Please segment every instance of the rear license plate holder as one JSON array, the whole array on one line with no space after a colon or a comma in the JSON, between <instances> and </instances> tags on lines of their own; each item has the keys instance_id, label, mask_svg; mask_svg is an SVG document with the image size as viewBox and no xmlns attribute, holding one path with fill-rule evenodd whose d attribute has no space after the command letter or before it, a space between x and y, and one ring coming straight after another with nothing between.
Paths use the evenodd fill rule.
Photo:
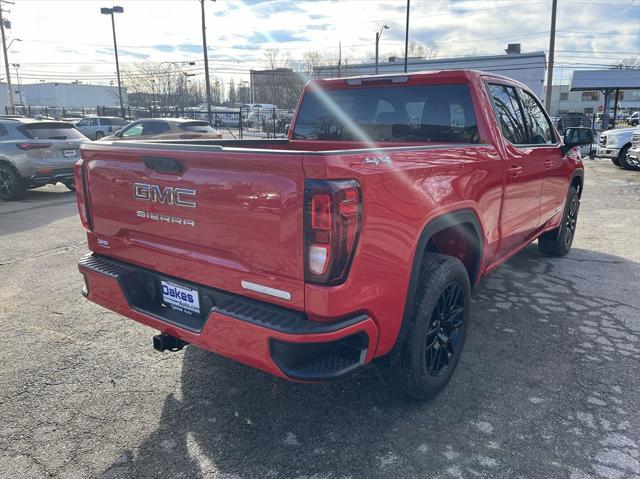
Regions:
<instances>
[{"instance_id":1,"label":"rear license plate holder","mask_svg":"<svg viewBox=\"0 0 640 479\"><path fill-rule=\"evenodd\" d=\"M201 312L198 290L175 282L164 280L160 280L160 286L162 297L162 302L163 306L167 307L179 312L194 316L200 316Z\"/></svg>"}]
</instances>

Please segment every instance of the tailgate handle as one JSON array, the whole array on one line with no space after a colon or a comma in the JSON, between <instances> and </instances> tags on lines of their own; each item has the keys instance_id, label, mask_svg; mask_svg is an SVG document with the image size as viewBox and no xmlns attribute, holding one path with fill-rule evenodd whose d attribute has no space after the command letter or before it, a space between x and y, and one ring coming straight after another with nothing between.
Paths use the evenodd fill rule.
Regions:
<instances>
[{"instance_id":1,"label":"tailgate handle","mask_svg":"<svg viewBox=\"0 0 640 479\"><path fill-rule=\"evenodd\" d=\"M183 172L183 167L181 163L177 160L172 158L156 157L143 157L143 160L146 167L159 173L166 173L179 174Z\"/></svg>"}]
</instances>

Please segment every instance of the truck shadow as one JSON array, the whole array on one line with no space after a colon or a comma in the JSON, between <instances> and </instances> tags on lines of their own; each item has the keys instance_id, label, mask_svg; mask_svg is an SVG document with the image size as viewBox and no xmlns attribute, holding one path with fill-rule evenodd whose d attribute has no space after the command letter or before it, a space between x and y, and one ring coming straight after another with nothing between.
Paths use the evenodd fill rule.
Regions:
<instances>
[{"instance_id":1,"label":"truck shadow","mask_svg":"<svg viewBox=\"0 0 640 479\"><path fill-rule=\"evenodd\" d=\"M128 450L104 472L104 477L200 477L209 473L216 477L377 477L451 474L495 477L498 471L542 477L568 476L567 471L582 471L591 476L599 445L595 437L605 435L594 416L617 425L629 411L617 402L593 416L594 400L609 404L616 388L637 376L638 368L620 373L618 364L640 358L640 303L631 289L640 279L639 263L597 252L574 249L568 257L557 259L543 258L533 244L483 281L474 293L473 312L466 349L454 378L442 394L428 403L406 401L393 381L389 381L378 365L335 382L316 385L294 385L192 347L184 351L181 389L166 398L158 427L135 451ZM580 410L593 423L589 426L578 421Z\"/></svg>"}]
</instances>

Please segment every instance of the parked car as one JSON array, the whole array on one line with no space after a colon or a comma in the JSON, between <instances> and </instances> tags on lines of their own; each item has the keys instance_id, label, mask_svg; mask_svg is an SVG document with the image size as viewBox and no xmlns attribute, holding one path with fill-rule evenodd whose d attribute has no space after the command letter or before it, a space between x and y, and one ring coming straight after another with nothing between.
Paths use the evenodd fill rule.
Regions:
<instances>
[{"instance_id":1,"label":"parked car","mask_svg":"<svg viewBox=\"0 0 640 479\"><path fill-rule=\"evenodd\" d=\"M177 351L189 343L287 379L311 383L340 377L385 356L407 396L420 399L432 397L447 384L458 364L468 331L472 285L535 239L544 255L559 256L569 253L575 233L583 184L583 166L577 146L594 142L590 128L567 129L564 143L533 93L524 85L506 77L475 71L444 71L311 81L305 89L286 140L179 140L169 143L103 141L82 145L82 161L76 165L76 179L91 189L77 188L78 207L92 253L81 260L79 266L85 282L83 293L90 300L162 332L153 339L155 349Z\"/></svg>"},{"instance_id":2,"label":"parked car","mask_svg":"<svg viewBox=\"0 0 640 479\"><path fill-rule=\"evenodd\" d=\"M223 134L211 127L207 121L175 118L155 118L134 121L121 130L108 137L103 140L130 140L173 139L221 139Z\"/></svg>"},{"instance_id":3,"label":"parked car","mask_svg":"<svg viewBox=\"0 0 640 479\"><path fill-rule=\"evenodd\" d=\"M632 164L627 162L627 154L631 146L632 137L636 128L623 128L621 129L609 130L605 131L600 134L597 152L597 156L606 158L610 158L615 165L625 169L634 169Z\"/></svg>"},{"instance_id":4,"label":"parked car","mask_svg":"<svg viewBox=\"0 0 640 479\"><path fill-rule=\"evenodd\" d=\"M636 170L640 170L640 128L634 131L631 141L631 145L627 153L626 160L626 165L631 169Z\"/></svg>"},{"instance_id":5,"label":"parked car","mask_svg":"<svg viewBox=\"0 0 640 479\"><path fill-rule=\"evenodd\" d=\"M640 111L636 111L626 119L630 126L638 126L640 123Z\"/></svg>"},{"instance_id":6,"label":"parked car","mask_svg":"<svg viewBox=\"0 0 640 479\"><path fill-rule=\"evenodd\" d=\"M104 116L100 117L87 117L76 123L76 128L86 136L93 140L98 140L119 130L128 123L127 121L118 117L109 117Z\"/></svg>"},{"instance_id":7,"label":"parked car","mask_svg":"<svg viewBox=\"0 0 640 479\"><path fill-rule=\"evenodd\" d=\"M79 158L79 147L87 138L69 123L52 121L41 121L24 118L0 118L0 198L4 200L17 200L23 197L27 189L34 188L48 184L63 183L71 190L75 190L75 183L73 167Z\"/></svg>"}]
</instances>

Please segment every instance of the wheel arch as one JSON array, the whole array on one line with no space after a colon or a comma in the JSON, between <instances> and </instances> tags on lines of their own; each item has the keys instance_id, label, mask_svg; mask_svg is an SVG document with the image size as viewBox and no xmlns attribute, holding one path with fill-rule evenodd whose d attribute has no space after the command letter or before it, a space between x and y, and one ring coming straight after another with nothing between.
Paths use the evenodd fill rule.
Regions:
<instances>
[{"instance_id":1,"label":"wheel arch","mask_svg":"<svg viewBox=\"0 0 640 479\"><path fill-rule=\"evenodd\" d=\"M13 162L3 157L0 157L0 164L7 165L19 176L17 177L23 178L23 176L20 171Z\"/></svg>"},{"instance_id":2,"label":"wheel arch","mask_svg":"<svg viewBox=\"0 0 640 479\"><path fill-rule=\"evenodd\" d=\"M576 187L578 191L578 197L581 198L583 190L584 174L582 169L576 169L572 174L570 178L569 184L569 188Z\"/></svg>"},{"instance_id":3,"label":"wheel arch","mask_svg":"<svg viewBox=\"0 0 640 479\"><path fill-rule=\"evenodd\" d=\"M415 303L415 299L423 258L426 253L430 252L428 247L432 240L437 234L453 227L469 228L475 236L473 263L469 267L465 265L469 274L469 279L472 286L479 280L481 273L481 264L484 247L483 232L480 221L472 209L462 209L443 214L429 221L421 232L414 255L402 319L402 323L396 342L396 346L403 341L409 326Z\"/></svg>"}]
</instances>

